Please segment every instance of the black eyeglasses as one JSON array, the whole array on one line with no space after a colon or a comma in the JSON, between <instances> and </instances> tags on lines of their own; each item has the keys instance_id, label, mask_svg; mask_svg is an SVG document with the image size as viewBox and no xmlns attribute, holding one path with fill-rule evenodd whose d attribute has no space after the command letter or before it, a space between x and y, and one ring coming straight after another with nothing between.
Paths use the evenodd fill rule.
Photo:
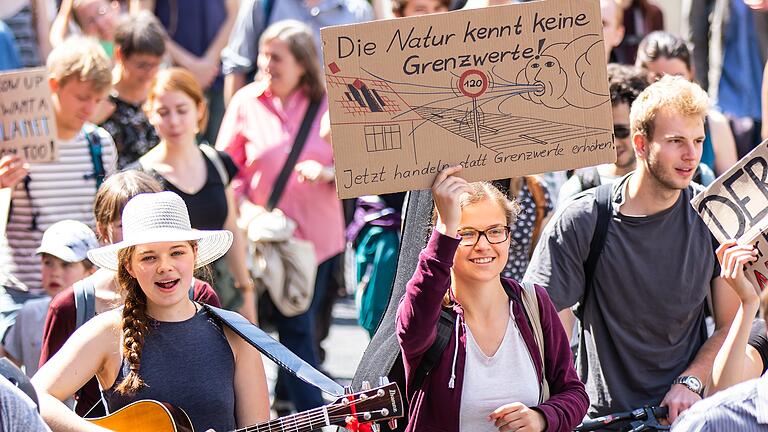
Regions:
<instances>
[{"instance_id":1,"label":"black eyeglasses","mask_svg":"<svg viewBox=\"0 0 768 432\"><path fill-rule=\"evenodd\" d=\"M620 139L624 139L630 136L630 129L628 126L624 125L620 125L614 124L613 127L614 131L614 135L615 137Z\"/></svg>"},{"instance_id":2,"label":"black eyeglasses","mask_svg":"<svg viewBox=\"0 0 768 432\"><path fill-rule=\"evenodd\" d=\"M511 229L507 226L501 226L499 227L494 227L484 231L472 229L466 229L461 231L457 234L461 237L460 245L465 246L474 246L479 240L480 236L485 236L486 240L491 244L497 244L508 240Z\"/></svg>"}]
</instances>

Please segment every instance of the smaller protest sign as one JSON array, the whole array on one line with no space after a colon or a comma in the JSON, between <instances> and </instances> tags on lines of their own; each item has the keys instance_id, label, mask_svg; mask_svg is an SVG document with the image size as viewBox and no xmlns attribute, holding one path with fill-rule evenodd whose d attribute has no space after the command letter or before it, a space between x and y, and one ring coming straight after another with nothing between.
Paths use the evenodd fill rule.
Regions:
<instances>
[{"instance_id":1,"label":"smaller protest sign","mask_svg":"<svg viewBox=\"0 0 768 432\"><path fill-rule=\"evenodd\" d=\"M747 266L745 273L749 280L762 291L768 284L768 210L768 139L754 149L691 201L692 205L700 215L715 237L721 243L732 238L741 244L753 244L759 252L758 260Z\"/></svg>"},{"instance_id":2,"label":"smaller protest sign","mask_svg":"<svg viewBox=\"0 0 768 432\"><path fill-rule=\"evenodd\" d=\"M0 111L2 115L0 123L0 156L10 154L23 156L31 163L55 161L58 157L55 142L57 134L55 117L51 97L46 68L36 68L0 73Z\"/></svg>"}]
</instances>

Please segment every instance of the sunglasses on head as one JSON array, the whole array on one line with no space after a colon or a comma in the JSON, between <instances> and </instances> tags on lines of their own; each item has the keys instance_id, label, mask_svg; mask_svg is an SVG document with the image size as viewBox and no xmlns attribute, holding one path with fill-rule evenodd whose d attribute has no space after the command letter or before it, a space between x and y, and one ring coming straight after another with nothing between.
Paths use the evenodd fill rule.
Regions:
<instances>
[{"instance_id":1,"label":"sunglasses on head","mask_svg":"<svg viewBox=\"0 0 768 432\"><path fill-rule=\"evenodd\" d=\"M627 138L630 134L630 130L628 126L624 125L620 125L614 124L613 127L614 131L614 135L616 138L623 139Z\"/></svg>"}]
</instances>

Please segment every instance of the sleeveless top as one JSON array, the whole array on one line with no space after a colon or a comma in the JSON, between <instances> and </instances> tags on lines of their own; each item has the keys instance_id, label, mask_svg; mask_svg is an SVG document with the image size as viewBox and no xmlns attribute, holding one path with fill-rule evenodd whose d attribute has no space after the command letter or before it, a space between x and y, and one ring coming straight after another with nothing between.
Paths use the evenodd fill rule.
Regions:
<instances>
[{"instance_id":1,"label":"sleeveless top","mask_svg":"<svg viewBox=\"0 0 768 432\"><path fill-rule=\"evenodd\" d=\"M236 429L235 414L234 372L235 368L234 356L222 328L202 309L189 319L179 322L167 322L151 321L141 355L140 375L146 385L134 394L129 396L119 394L114 390L130 371L128 363L124 359L113 387L102 392L111 413L135 401L149 399L169 403L184 410L189 417L195 430L204 431L212 428L218 431L228 431Z\"/></svg>"}]
</instances>

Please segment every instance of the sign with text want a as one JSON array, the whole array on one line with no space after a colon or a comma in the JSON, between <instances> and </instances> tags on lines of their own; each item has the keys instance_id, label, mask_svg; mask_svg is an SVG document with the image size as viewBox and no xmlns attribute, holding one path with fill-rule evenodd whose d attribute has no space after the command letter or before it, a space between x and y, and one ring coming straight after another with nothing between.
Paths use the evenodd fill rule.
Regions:
<instances>
[{"instance_id":1,"label":"sign with text want a","mask_svg":"<svg viewBox=\"0 0 768 432\"><path fill-rule=\"evenodd\" d=\"M766 140L748 154L691 201L691 203L719 242L732 239L741 244L753 244L759 252L758 260L747 266L745 273L749 280L762 291L768 284L768 214L768 140Z\"/></svg>"},{"instance_id":2,"label":"sign with text want a","mask_svg":"<svg viewBox=\"0 0 768 432\"><path fill-rule=\"evenodd\" d=\"M612 137L612 120L598 0L551 0L326 28L322 34L338 194L342 198L431 187L437 171L455 163L465 166L461 175L470 181L495 179L581 167L616 161Z\"/></svg>"},{"instance_id":3,"label":"sign with text want a","mask_svg":"<svg viewBox=\"0 0 768 432\"><path fill-rule=\"evenodd\" d=\"M2 115L0 122L0 156L15 154L25 157L28 162L50 162L57 160L57 151L55 143L57 135L55 116L51 100L51 93L45 68L35 68L0 73L0 111Z\"/></svg>"}]
</instances>

